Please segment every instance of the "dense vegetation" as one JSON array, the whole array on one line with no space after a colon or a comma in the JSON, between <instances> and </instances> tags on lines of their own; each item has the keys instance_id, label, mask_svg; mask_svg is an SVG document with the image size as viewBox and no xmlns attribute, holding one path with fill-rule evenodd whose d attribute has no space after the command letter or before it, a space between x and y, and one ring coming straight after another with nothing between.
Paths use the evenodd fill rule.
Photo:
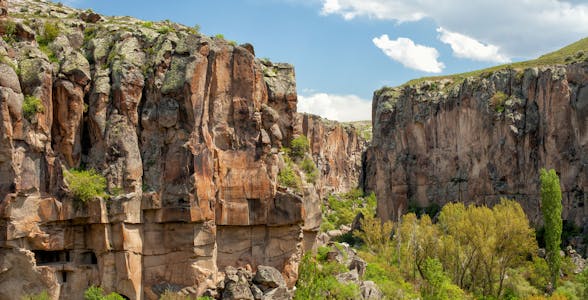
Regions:
<instances>
[{"instance_id":1,"label":"dense vegetation","mask_svg":"<svg viewBox=\"0 0 588 300\"><path fill-rule=\"evenodd\" d=\"M375 196L364 196L359 190L340 195L331 195L327 200L323 212L323 231L335 229L343 225L349 225L358 213L363 213L362 231L355 231L347 236L342 236L337 240L349 242L368 264L362 280L370 280L376 283L387 299L588 299L588 270L574 276L571 260L566 258L561 269L564 277L556 276L560 286L550 295L550 269L546 260L538 255L538 249L535 232L518 202L505 199L493 207L480 206L451 203L442 207L433 220L428 214L407 213L399 222L383 222L375 216ZM302 261L299 270L300 274L296 295L296 299L356 299L358 291L356 284L345 284L336 280L336 275L345 271L345 266L325 259L328 248L322 247L313 255L308 253Z\"/></svg>"},{"instance_id":2,"label":"dense vegetation","mask_svg":"<svg viewBox=\"0 0 588 300\"><path fill-rule=\"evenodd\" d=\"M319 171L309 153L309 143L307 137L303 135L293 138L290 142L289 147L282 148L284 163L283 167L278 174L278 183L283 186L289 187L299 191L302 186L302 180L298 171L301 170L306 182L313 184L315 183L319 176Z\"/></svg>"}]
</instances>

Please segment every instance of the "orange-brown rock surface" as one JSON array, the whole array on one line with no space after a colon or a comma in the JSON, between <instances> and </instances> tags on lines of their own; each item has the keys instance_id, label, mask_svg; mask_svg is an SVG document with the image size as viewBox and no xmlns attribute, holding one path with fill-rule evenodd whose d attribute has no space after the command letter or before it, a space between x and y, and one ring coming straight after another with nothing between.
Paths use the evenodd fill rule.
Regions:
<instances>
[{"instance_id":1,"label":"orange-brown rock surface","mask_svg":"<svg viewBox=\"0 0 588 300\"><path fill-rule=\"evenodd\" d=\"M537 224L541 219L540 200L539 171L542 167L555 169L560 175L564 207L563 218L584 227L588 225L588 87L588 62L518 70L504 70L469 78L460 84L453 84L451 80L429 81L397 88L386 88L375 92L373 101L374 131L372 146L367 150L365 186L376 193L378 200L378 214L386 219L396 219L409 208L423 208L455 201L491 205L497 203L501 197L517 199L522 205L530 219Z\"/></svg>"},{"instance_id":2,"label":"orange-brown rock surface","mask_svg":"<svg viewBox=\"0 0 588 300\"><path fill-rule=\"evenodd\" d=\"M0 299L16 299L23 295L47 290L53 299L81 299L83 291L90 285L101 285L107 292L116 291L131 299L155 299L166 289L192 288L198 294L220 282L226 266L255 268L261 264L275 267L281 271L291 288L297 277L297 266L304 247L309 247L320 224L320 199L326 192L345 190L357 183L362 149L364 142L350 129L296 113L297 98L293 66L286 64L275 64L254 58L252 46L235 46L223 40L204 36L187 27L167 22L144 26L144 22L128 17L105 17L39 1L9 1L11 19L14 24L13 41L0 41L0 222ZM298 191L280 186L277 176L284 165L282 149L295 135L308 135L321 177L314 183L304 183ZM64 175L71 168L93 169L106 178L108 197L99 197L84 203L73 197ZM60 34L52 38L34 39L56 25ZM27 18L27 11L39 13L42 18ZM30 110L31 99L38 99L39 103Z\"/></svg>"}]
</instances>

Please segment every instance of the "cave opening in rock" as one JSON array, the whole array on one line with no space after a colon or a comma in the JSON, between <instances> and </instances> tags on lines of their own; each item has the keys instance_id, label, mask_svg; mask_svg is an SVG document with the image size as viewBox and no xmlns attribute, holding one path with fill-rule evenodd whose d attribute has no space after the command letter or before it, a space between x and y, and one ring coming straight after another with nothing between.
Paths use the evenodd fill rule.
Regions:
<instances>
[{"instance_id":1,"label":"cave opening in rock","mask_svg":"<svg viewBox=\"0 0 588 300\"><path fill-rule=\"evenodd\" d=\"M97 257L95 253L91 251L89 251L81 253L80 258L81 256L80 260L82 264L90 265L94 265L98 264L98 262Z\"/></svg>"},{"instance_id":2,"label":"cave opening in rock","mask_svg":"<svg viewBox=\"0 0 588 300\"><path fill-rule=\"evenodd\" d=\"M65 263L70 261L69 251L61 250L63 251L53 251L37 250L33 250L33 251L37 265L42 265L58 263Z\"/></svg>"}]
</instances>

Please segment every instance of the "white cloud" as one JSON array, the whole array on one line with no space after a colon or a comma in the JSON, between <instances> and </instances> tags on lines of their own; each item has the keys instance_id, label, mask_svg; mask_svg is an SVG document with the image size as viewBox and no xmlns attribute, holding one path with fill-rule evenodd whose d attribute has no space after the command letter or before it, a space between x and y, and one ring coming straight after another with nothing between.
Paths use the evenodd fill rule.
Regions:
<instances>
[{"instance_id":1,"label":"white cloud","mask_svg":"<svg viewBox=\"0 0 588 300\"><path fill-rule=\"evenodd\" d=\"M355 95L336 95L324 93L315 93L308 96L298 95L298 111L318 115L327 119L346 122L348 121L371 120L371 101L363 99Z\"/></svg>"},{"instance_id":2,"label":"white cloud","mask_svg":"<svg viewBox=\"0 0 588 300\"><path fill-rule=\"evenodd\" d=\"M458 33L497 47L501 50L501 54L510 57L535 57L541 54L558 48L588 35L588 3L584 1L531 0L504 0L482 1L460 0L445 0L441 2L437 0L322 0L322 14L336 14L348 19L363 17L400 22L416 21L426 18L430 18L439 26L451 32Z\"/></svg>"},{"instance_id":3,"label":"white cloud","mask_svg":"<svg viewBox=\"0 0 588 300\"><path fill-rule=\"evenodd\" d=\"M392 59L400 63L406 67L421 71L433 73L440 73L444 67L443 63L437 61L439 55L438 51L434 48L416 44L410 39L401 37L395 40L390 40L387 34L383 35L372 40L374 44L384 52L388 56Z\"/></svg>"},{"instance_id":4,"label":"white cloud","mask_svg":"<svg viewBox=\"0 0 588 300\"><path fill-rule=\"evenodd\" d=\"M451 46L454 55L457 57L465 58L474 60L501 63L511 62L509 58L501 53L499 47L489 44L485 45L478 41L468 36L447 30L440 27L436 29L440 34L439 38L442 42Z\"/></svg>"}]
</instances>

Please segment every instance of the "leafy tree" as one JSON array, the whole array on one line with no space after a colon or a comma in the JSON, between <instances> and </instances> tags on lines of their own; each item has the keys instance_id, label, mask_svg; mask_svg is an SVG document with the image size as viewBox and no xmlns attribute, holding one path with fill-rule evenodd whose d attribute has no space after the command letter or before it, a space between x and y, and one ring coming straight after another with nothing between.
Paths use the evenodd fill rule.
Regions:
<instances>
[{"instance_id":1,"label":"leafy tree","mask_svg":"<svg viewBox=\"0 0 588 300\"><path fill-rule=\"evenodd\" d=\"M376 253L381 253L388 250L388 245L390 244L390 240L393 228L393 224L390 220L384 223L378 218L376 218L371 215L365 215L361 221L362 231L357 233L357 236L363 240L368 248L372 250Z\"/></svg>"},{"instance_id":2,"label":"leafy tree","mask_svg":"<svg viewBox=\"0 0 588 300\"><path fill-rule=\"evenodd\" d=\"M562 198L559 179L554 169L547 171L542 168L540 172L541 188L541 206L545 227L546 259L550 269L551 275L551 283L555 289L561 266L561 258L559 254L561 242L561 237L563 224L561 215L562 213Z\"/></svg>"},{"instance_id":3,"label":"leafy tree","mask_svg":"<svg viewBox=\"0 0 588 300\"><path fill-rule=\"evenodd\" d=\"M84 293L84 299L87 300L124 300L124 299L120 294L113 292L107 295L104 295L104 290L100 287L94 286L90 286Z\"/></svg>"},{"instance_id":4,"label":"leafy tree","mask_svg":"<svg viewBox=\"0 0 588 300\"><path fill-rule=\"evenodd\" d=\"M21 299L22 300L49 300L51 299L47 291L43 291L43 292L36 294L32 294L23 296Z\"/></svg>"}]
</instances>

